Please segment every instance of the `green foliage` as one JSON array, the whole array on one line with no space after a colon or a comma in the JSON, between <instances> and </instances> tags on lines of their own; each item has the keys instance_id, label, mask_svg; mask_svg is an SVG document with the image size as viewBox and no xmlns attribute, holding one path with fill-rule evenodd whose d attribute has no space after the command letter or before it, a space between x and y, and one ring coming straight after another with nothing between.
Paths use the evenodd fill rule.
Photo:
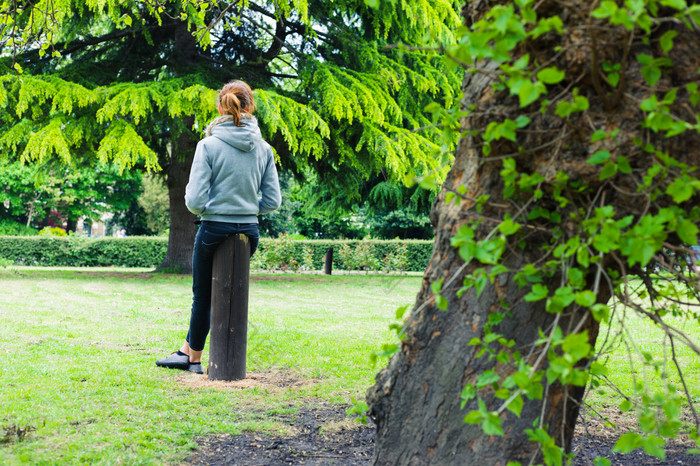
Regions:
<instances>
[{"instance_id":1,"label":"green foliage","mask_svg":"<svg viewBox=\"0 0 700 466\"><path fill-rule=\"evenodd\" d=\"M291 236L287 234L282 234L275 238L270 240L264 248L259 248L259 252L254 255L252 259L251 267L268 270L280 270L285 271L289 270L295 272L299 271L303 264L308 265L308 248L302 247L301 255L298 255L297 249Z\"/></svg>"},{"instance_id":2,"label":"green foliage","mask_svg":"<svg viewBox=\"0 0 700 466\"><path fill-rule=\"evenodd\" d=\"M17 162L0 164L0 185L3 189L0 193L0 218L19 218L31 225L45 219L53 212L74 223L80 218L97 219L105 212L126 209L136 198L140 181L140 173L125 173L120 175L114 166L100 164L69 167L51 164L30 166Z\"/></svg>"},{"instance_id":3,"label":"green foliage","mask_svg":"<svg viewBox=\"0 0 700 466\"><path fill-rule=\"evenodd\" d=\"M97 239L82 237L33 236L35 237L0 237L0 256L18 265L43 266L75 266L84 267L107 266L134 267L154 267L162 262L167 246L167 239L149 237L105 238Z\"/></svg>"},{"instance_id":4,"label":"green foliage","mask_svg":"<svg viewBox=\"0 0 700 466\"><path fill-rule=\"evenodd\" d=\"M43 227L38 233L39 236L47 236L62 237L67 236L67 234L65 230L59 227Z\"/></svg>"},{"instance_id":5,"label":"green foliage","mask_svg":"<svg viewBox=\"0 0 700 466\"><path fill-rule=\"evenodd\" d=\"M261 238L258 250L252 258L251 268L259 270L275 270L300 271L323 270L324 256L328 249L334 248L334 267L343 270L355 270L351 266L365 267L361 270L381 270L386 272L421 271L426 268L432 249L432 242L413 240L335 240L294 240L292 235L283 235L279 238ZM59 266L72 266L89 267L93 266L154 267L162 263L167 247L167 239L162 237L92 238L71 236L62 238L51 236L20 237L0 236L0 256L18 265ZM359 261L352 253L347 260L341 259L338 252L342 247L352 252L358 251ZM363 265L369 261L375 266L371 269Z\"/></svg>"},{"instance_id":6,"label":"green foliage","mask_svg":"<svg viewBox=\"0 0 700 466\"><path fill-rule=\"evenodd\" d=\"M383 272L405 271L409 268L408 259L408 246L404 243L398 245L394 253L388 253L380 260L380 267Z\"/></svg>"},{"instance_id":7,"label":"green foliage","mask_svg":"<svg viewBox=\"0 0 700 466\"><path fill-rule=\"evenodd\" d=\"M354 248L346 243L341 245L338 252L340 266L344 269L349 270L375 271L380 269L380 263L375 254L372 246L368 241L364 241L357 242Z\"/></svg>"},{"instance_id":8,"label":"green foliage","mask_svg":"<svg viewBox=\"0 0 700 466\"><path fill-rule=\"evenodd\" d=\"M459 24L458 5L447 2L405 2L401 16L384 5L372 10L363 1L267 3L233 9L219 2L178 1L125 3L112 0L85 3L67 2L58 14L47 14L55 3L43 10L33 4L23 9L9 3L2 14L8 29L17 28L12 40L0 40L4 58L0 65L5 72L0 78L0 104L8 110L0 124L0 150L6 158L16 153L23 162L45 163L54 159L68 164L87 158L111 163L123 170L139 167L154 170L167 166L173 141L192 129L195 139L215 114L215 90L224 82L240 74L256 88L257 113L264 137L272 143L282 166L299 174L311 169L338 194L342 189L351 195L338 198L349 207L359 199L360 182L381 173L401 183L407 175L439 167L433 154L444 142L423 108L434 100L450 106L456 101L461 77L431 50L453 37L451 30ZM265 26L269 18L285 18L277 43ZM386 46L398 42L424 47L399 49ZM23 15L36 15L36 22L17 21ZM10 66L21 62L22 73ZM164 19L181 17L181 24ZM212 28L219 32L212 42ZM173 27L184 34L172 34Z\"/></svg>"},{"instance_id":9,"label":"green foliage","mask_svg":"<svg viewBox=\"0 0 700 466\"><path fill-rule=\"evenodd\" d=\"M20 223L7 219L0 219L0 236L30 236L37 235L38 231L34 228L28 227Z\"/></svg>"},{"instance_id":10,"label":"green foliage","mask_svg":"<svg viewBox=\"0 0 700 466\"><path fill-rule=\"evenodd\" d=\"M251 267L263 270L323 270L326 251L333 247L333 267L340 270L380 271L387 272L422 271L426 268L432 249L432 242L415 240L301 240L291 241L290 235L283 235L278 239L261 238L258 251L253 258Z\"/></svg>"},{"instance_id":11,"label":"green foliage","mask_svg":"<svg viewBox=\"0 0 700 466\"><path fill-rule=\"evenodd\" d=\"M143 191L137 200L138 204L145 214L145 219L146 228L155 234L162 234L168 229L169 211L169 201L167 188L164 183L163 179L153 174L145 174L142 181Z\"/></svg>"}]
</instances>

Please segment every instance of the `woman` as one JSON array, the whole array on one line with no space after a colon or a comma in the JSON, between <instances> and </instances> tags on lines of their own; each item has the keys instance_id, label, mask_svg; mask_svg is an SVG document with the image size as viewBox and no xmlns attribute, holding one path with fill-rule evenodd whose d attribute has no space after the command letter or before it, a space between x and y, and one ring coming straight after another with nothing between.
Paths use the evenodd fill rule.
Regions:
<instances>
[{"instance_id":1,"label":"woman","mask_svg":"<svg viewBox=\"0 0 700 466\"><path fill-rule=\"evenodd\" d=\"M255 107L252 89L243 81L232 81L225 85L218 94L217 105L221 116L212 121L206 129L206 137L198 142L185 195L186 206L193 213L199 216L201 223L196 236L193 254L193 301L188 334L183 345L179 350L156 362L158 366L186 370L202 374L201 359L210 325L211 284L213 255L219 245L231 234L242 233L248 236L252 256L257 247L259 238L257 216L277 209L282 204L278 178L271 147L262 138L256 119L251 115Z\"/></svg>"}]
</instances>

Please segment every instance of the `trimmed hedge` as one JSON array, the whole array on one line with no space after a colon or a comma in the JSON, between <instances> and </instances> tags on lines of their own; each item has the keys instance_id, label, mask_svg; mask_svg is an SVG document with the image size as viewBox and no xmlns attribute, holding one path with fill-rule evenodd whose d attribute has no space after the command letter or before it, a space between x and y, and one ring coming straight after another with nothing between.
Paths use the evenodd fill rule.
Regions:
<instances>
[{"instance_id":1,"label":"trimmed hedge","mask_svg":"<svg viewBox=\"0 0 700 466\"><path fill-rule=\"evenodd\" d=\"M304 263L304 249L311 253L311 270L319 270L323 269L326 252L333 247L333 269L350 270L367 269L367 267L349 267L343 260L340 249L344 246L354 252L362 245L367 246L373 258L380 262L387 256L400 254L398 250L401 245L405 245L406 264L405 271L425 271L432 253L433 242L429 240L293 240L293 256L300 265ZM259 253L262 257L269 251L279 246L280 239L261 238L259 246ZM376 271L380 268L371 268Z\"/></svg>"},{"instance_id":2,"label":"trimmed hedge","mask_svg":"<svg viewBox=\"0 0 700 466\"><path fill-rule=\"evenodd\" d=\"M17 265L44 266L79 266L83 267L98 266L142 267L156 267L161 263L165 256L168 238L149 237L106 238L34 236L29 237L0 237L0 257L11 261Z\"/></svg>"},{"instance_id":3,"label":"trimmed hedge","mask_svg":"<svg viewBox=\"0 0 700 466\"><path fill-rule=\"evenodd\" d=\"M167 248L167 238L161 237L92 238L86 237L0 236L0 257L18 265L49 266L82 266L157 267L164 259ZM293 261L314 270L323 270L325 252L334 248L334 269L351 269L340 251L353 255L361 250L372 256L380 265L391 257L399 256L406 261L400 269L408 271L424 271L432 253L432 241L426 240L299 240L262 238L254 262L265 262L265 258L273 258L273 262L280 258L276 265L264 267L271 269L283 268L300 269L288 263ZM360 265L354 269L371 270L380 270L380 268Z\"/></svg>"}]
</instances>

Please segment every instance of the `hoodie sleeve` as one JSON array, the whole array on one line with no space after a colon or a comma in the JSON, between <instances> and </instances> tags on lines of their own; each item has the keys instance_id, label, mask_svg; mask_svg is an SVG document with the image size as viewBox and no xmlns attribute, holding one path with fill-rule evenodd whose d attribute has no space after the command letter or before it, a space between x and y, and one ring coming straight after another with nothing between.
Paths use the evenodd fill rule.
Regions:
<instances>
[{"instance_id":1,"label":"hoodie sleeve","mask_svg":"<svg viewBox=\"0 0 700 466\"><path fill-rule=\"evenodd\" d=\"M189 181L186 187L185 198L185 203L188 210L196 215L202 214L209 199L209 194L211 183L211 177L212 171L211 166L207 158L205 145L200 141L197 146L190 172Z\"/></svg>"},{"instance_id":2,"label":"hoodie sleeve","mask_svg":"<svg viewBox=\"0 0 700 466\"><path fill-rule=\"evenodd\" d=\"M271 149L269 147L267 152L268 156L266 167L262 178L260 190L262 195L258 202L259 206L259 214L264 214L275 210L281 206L281 196L278 175Z\"/></svg>"}]
</instances>

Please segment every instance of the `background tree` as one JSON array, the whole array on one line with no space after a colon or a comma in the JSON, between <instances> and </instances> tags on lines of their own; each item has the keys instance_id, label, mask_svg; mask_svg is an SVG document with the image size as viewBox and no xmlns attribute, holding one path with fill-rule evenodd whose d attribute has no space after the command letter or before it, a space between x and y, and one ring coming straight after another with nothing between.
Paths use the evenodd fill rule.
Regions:
<instances>
[{"instance_id":1,"label":"background tree","mask_svg":"<svg viewBox=\"0 0 700 466\"><path fill-rule=\"evenodd\" d=\"M676 345L685 344L700 355L698 346L673 325L673 317L697 318L687 306L698 304L698 281L689 247L696 244L700 221L700 139L698 78L700 6L683 0L574 2L520 0L497 2L468 1L463 10L465 25L456 44L446 48L446 55L465 68L462 133L455 160L431 217L437 233L435 250L414 308L400 332L401 345L368 393L369 406L377 423L376 464L562 464L570 450L574 428L587 383L595 387L607 382L596 346L599 330L607 328L601 351L622 340L631 349L630 336L613 330L632 314L651 319L665 334L656 354L645 353L646 364L681 374L678 383L665 377L658 393L640 383L633 393L624 393L628 406L640 417L639 429L620 436L616 448L624 453L639 448L662 459L664 440L678 434L683 396L690 411L696 413L675 356Z\"/></svg>"},{"instance_id":2,"label":"background tree","mask_svg":"<svg viewBox=\"0 0 700 466\"><path fill-rule=\"evenodd\" d=\"M67 231L76 232L77 221L82 217L96 222L106 212L126 209L129 204L136 202L140 180L140 173L120 173L113 167L99 163L93 166L70 167L54 164L31 166L16 162L0 165L0 185L3 189L0 193L0 217L20 221L27 226L44 227L50 219L61 224L65 221Z\"/></svg>"},{"instance_id":3,"label":"background tree","mask_svg":"<svg viewBox=\"0 0 700 466\"><path fill-rule=\"evenodd\" d=\"M168 226L169 212L168 191L161 177L156 176L152 174L145 174L142 181L143 191L138 199L138 203L144 213L145 217L146 228L153 234L162 234L167 231Z\"/></svg>"},{"instance_id":4,"label":"background tree","mask_svg":"<svg viewBox=\"0 0 700 466\"><path fill-rule=\"evenodd\" d=\"M232 78L243 78L256 88L258 115L265 136L275 147L281 167L302 176L307 169L316 173L321 182L350 202L359 201L358 183L381 170L399 181L409 172L419 173L435 168L436 162L430 154L441 147L440 130L415 131L433 124L422 112L426 104L435 99L450 106L459 82L434 54L385 47L393 43L423 44L427 38L449 39L458 19L451 2L405 2L400 10L392 7L369 8L361 1L345 1L281 4L269 1L244 3L230 2L167 1L31 3L24 5L8 0L2 2L3 28L0 40L5 66L0 89L0 103L4 108L0 149L6 159L16 153L22 161L39 162L52 158L68 163L83 156L111 160L125 168L163 169L170 196L169 248L163 266L190 269L194 224L182 201L194 147L208 121L214 116L214 90ZM24 70L22 76L9 70Z\"/></svg>"}]
</instances>

